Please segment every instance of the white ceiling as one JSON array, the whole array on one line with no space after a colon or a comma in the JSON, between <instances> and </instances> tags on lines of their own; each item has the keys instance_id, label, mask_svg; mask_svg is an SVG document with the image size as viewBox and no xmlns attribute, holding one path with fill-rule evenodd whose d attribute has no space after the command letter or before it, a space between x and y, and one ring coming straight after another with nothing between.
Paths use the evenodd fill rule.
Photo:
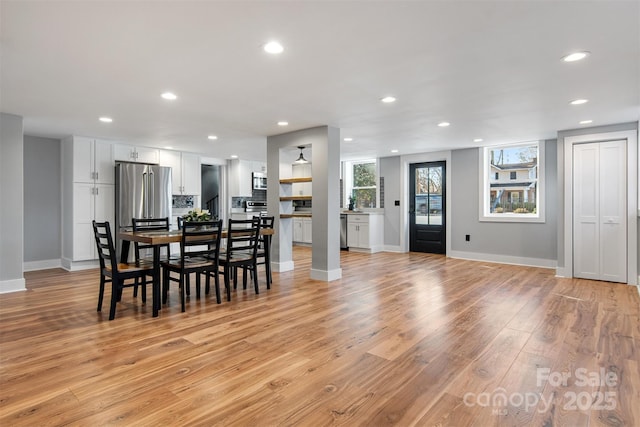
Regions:
<instances>
[{"instance_id":1,"label":"white ceiling","mask_svg":"<svg viewBox=\"0 0 640 427\"><path fill-rule=\"evenodd\" d=\"M232 153L251 160L266 159L266 136L321 125L340 127L342 137L354 137L354 142L341 144L342 159L385 157L395 148L402 154L477 146L473 138L484 138L483 145L555 137L558 130L578 128L580 120L591 119L594 126L638 120L640 109L640 2L524 1L468 2L452 1L296 1L197 1L1 1L1 111L24 116L25 134L60 138L71 133L203 153L211 157L228 158ZM285 46L284 53L276 57L262 52L261 45L275 38ZM593 53L585 61L564 64L560 57L580 49ZM161 92L174 91L179 99L171 103L160 99ZM379 99L389 94L398 98L395 104L382 104ZM576 97L591 100L583 106L568 105ZM98 116L111 116L113 124L99 123ZM288 128L276 126L278 120L288 120ZM436 127L441 120L452 123L448 128ZM209 133L219 136L217 141L206 140Z\"/></svg>"}]
</instances>

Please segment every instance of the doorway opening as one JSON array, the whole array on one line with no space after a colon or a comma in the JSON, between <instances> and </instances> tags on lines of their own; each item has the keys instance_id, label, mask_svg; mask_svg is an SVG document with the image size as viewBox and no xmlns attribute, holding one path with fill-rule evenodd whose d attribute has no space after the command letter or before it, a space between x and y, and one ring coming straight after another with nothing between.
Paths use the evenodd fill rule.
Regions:
<instances>
[{"instance_id":1,"label":"doorway opening","mask_svg":"<svg viewBox=\"0 0 640 427\"><path fill-rule=\"evenodd\" d=\"M220 208L221 166L217 165L213 165L201 164L201 190L202 194L201 201L201 208L209 210L213 218L220 218Z\"/></svg>"}]
</instances>

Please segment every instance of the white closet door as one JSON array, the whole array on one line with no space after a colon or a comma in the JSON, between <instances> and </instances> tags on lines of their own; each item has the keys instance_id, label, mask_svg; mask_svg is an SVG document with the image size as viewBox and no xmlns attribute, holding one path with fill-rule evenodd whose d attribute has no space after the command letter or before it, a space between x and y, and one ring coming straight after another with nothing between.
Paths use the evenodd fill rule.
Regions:
<instances>
[{"instance_id":1,"label":"white closet door","mask_svg":"<svg viewBox=\"0 0 640 427\"><path fill-rule=\"evenodd\" d=\"M626 209L626 141L605 142L574 145L573 154L574 169L573 177L574 277L620 282L626 282L627 238Z\"/></svg>"},{"instance_id":2,"label":"white closet door","mask_svg":"<svg viewBox=\"0 0 640 427\"><path fill-rule=\"evenodd\" d=\"M614 141L600 144L600 217L601 279L606 281L627 282L627 253L626 186L626 141Z\"/></svg>"}]
</instances>

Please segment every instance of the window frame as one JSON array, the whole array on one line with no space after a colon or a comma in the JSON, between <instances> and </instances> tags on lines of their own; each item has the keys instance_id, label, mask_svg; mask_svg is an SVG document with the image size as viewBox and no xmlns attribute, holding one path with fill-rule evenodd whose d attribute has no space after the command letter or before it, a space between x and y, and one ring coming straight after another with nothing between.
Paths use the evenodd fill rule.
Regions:
<instances>
[{"instance_id":1,"label":"window frame","mask_svg":"<svg viewBox=\"0 0 640 427\"><path fill-rule=\"evenodd\" d=\"M361 208L364 209L375 209L380 205L379 184L379 164L378 160L374 158L375 159L368 159L348 161L344 161L344 168L345 188L343 206L347 207L349 203L349 198L353 193L353 189L375 189L375 208ZM375 164L375 186L358 187L354 187L353 182L354 184L353 167L358 164Z\"/></svg>"},{"instance_id":2,"label":"window frame","mask_svg":"<svg viewBox=\"0 0 640 427\"><path fill-rule=\"evenodd\" d=\"M479 219L480 222L499 222L522 223L545 223L545 199L546 195L545 188L545 140L539 140L513 144L504 144L492 146L480 147L479 152ZM490 186L492 178L490 160L490 151L502 148L513 148L533 146L534 144L537 148L538 152L537 163L538 176L536 194L536 213L523 214L521 213L490 213L491 193Z\"/></svg>"}]
</instances>

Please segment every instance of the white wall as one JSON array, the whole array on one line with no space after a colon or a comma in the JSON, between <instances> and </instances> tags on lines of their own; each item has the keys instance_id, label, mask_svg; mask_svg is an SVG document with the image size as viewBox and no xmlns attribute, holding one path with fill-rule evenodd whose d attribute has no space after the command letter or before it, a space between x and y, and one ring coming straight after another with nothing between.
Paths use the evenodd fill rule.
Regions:
<instances>
[{"instance_id":1,"label":"white wall","mask_svg":"<svg viewBox=\"0 0 640 427\"><path fill-rule=\"evenodd\" d=\"M23 229L24 225L23 174L23 121L22 117L10 114L0 113L0 266L0 292L9 292L26 289L23 275L24 241Z\"/></svg>"}]
</instances>

